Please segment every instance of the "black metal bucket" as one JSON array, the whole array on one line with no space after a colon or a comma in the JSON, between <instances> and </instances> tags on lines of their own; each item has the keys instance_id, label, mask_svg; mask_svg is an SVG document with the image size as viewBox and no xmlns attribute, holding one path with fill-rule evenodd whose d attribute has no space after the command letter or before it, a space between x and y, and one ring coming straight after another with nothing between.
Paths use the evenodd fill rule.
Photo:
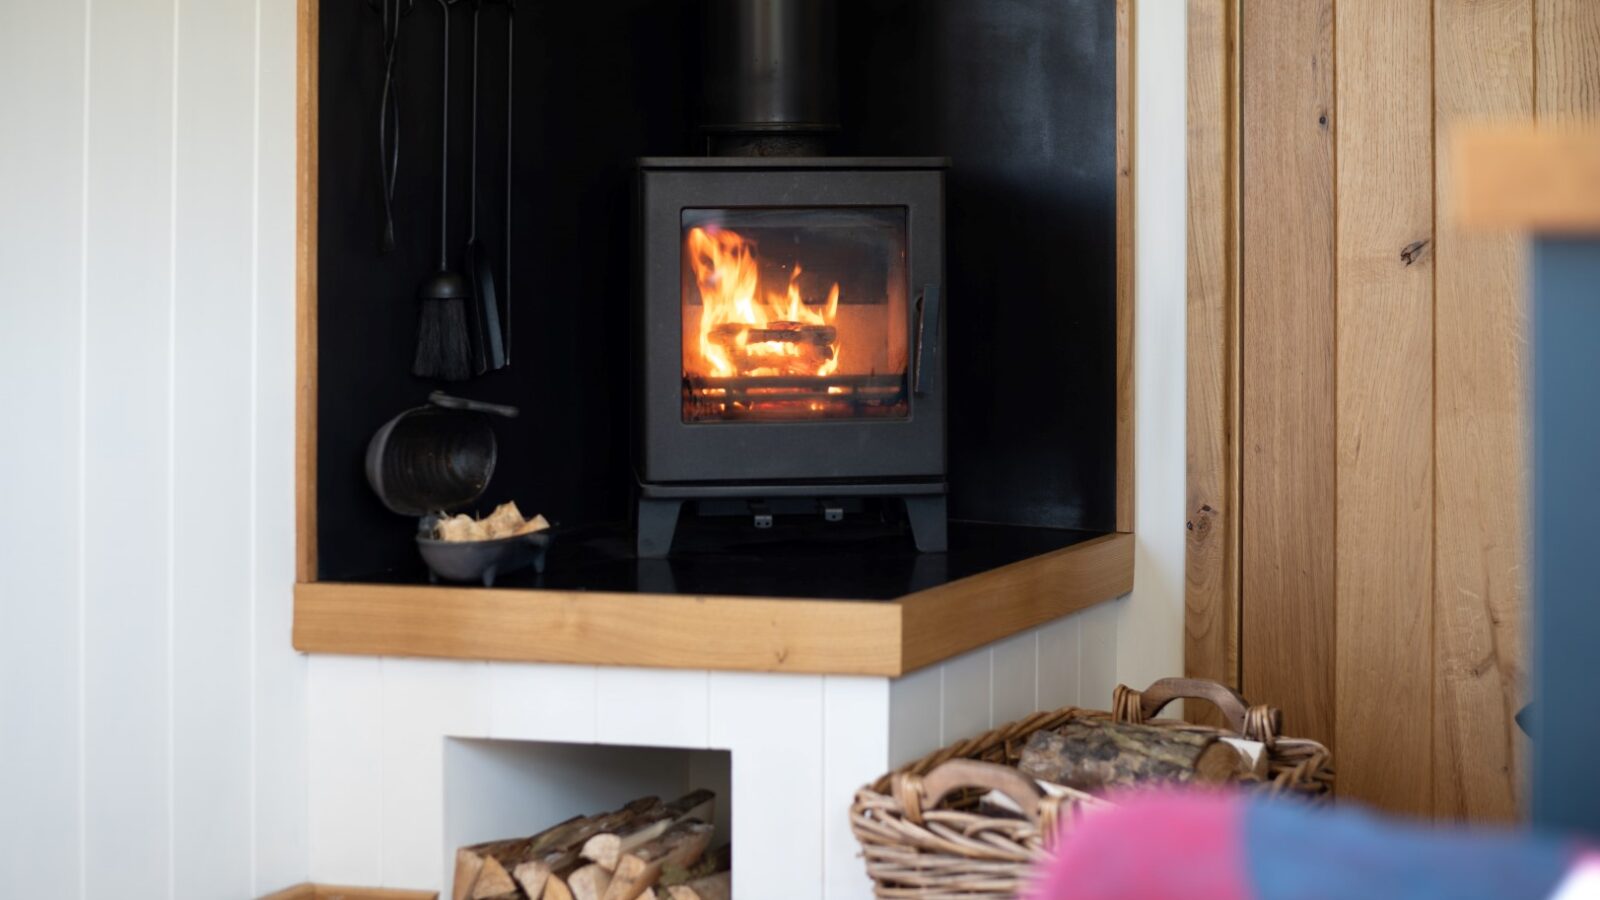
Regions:
<instances>
[{"instance_id":1,"label":"black metal bucket","mask_svg":"<svg viewBox=\"0 0 1600 900\"><path fill-rule=\"evenodd\" d=\"M430 395L428 404L401 413L384 424L369 441L365 464L368 483L387 509L398 514L420 518L416 542L433 581L479 582L491 587L497 576L530 567L541 573L552 534L548 531L484 541L444 541L433 538L434 527L440 516L476 501L487 488L497 461L497 444L491 416L513 418L519 413L515 407L457 398L437 391Z\"/></svg>"}]
</instances>

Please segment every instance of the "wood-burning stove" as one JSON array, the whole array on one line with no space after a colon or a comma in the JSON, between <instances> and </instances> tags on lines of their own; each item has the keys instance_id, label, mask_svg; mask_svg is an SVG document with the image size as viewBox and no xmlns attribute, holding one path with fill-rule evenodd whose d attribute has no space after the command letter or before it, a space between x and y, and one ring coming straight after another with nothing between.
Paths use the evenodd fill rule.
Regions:
<instances>
[{"instance_id":1,"label":"wood-burning stove","mask_svg":"<svg viewBox=\"0 0 1600 900\"><path fill-rule=\"evenodd\" d=\"M641 355L636 466L640 487L637 549L641 556L665 555L684 499L815 500L819 515L836 508L829 499L902 496L918 548L928 552L945 549L945 397L942 320L944 159L707 157L641 160L639 181Z\"/></svg>"},{"instance_id":2,"label":"wood-burning stove","mask_svg":"<svg viewBox=\"0 0 1600 900\"><path fill-rule=\"evenodd\" d=\"M841 516L847 499L902 497L918 549L945 550L945 392L941 306L945 159L845 158L824 156L828 137L837 129L834 0L706 0L703 114L708 157L642 159L638 175L639 333L635 466L640 488L637 549L641 557L666 555L684 500L748 503L757 525L770 525L774 507L814 511L829 520Z\"/></svg>"}]
</instances>

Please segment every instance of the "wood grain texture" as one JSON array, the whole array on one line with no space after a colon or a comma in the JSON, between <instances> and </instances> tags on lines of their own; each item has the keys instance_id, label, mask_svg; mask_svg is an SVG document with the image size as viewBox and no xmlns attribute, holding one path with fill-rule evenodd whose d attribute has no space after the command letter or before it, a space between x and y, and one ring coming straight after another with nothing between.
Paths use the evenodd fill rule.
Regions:
<instances>
[{"instance_id":1,"label":"wood grain texture","mask_svg":"<svg viewBox=\"0 0 1600 900\"><path fill-rule=\"evenodd\" d=\"M297 159L296 242L296 421L295 452L297 476L295 501L296 543L296 581L309 582L317 579L317 473L316 466L317 432L316 376L317 372L318 156L319 0L298 0L296 153Z\"/></svg>"},{"instance_id":2,"label":"wood grain texture","mask_svg":"<svg viewBox=\"0 0 1600 900\"><path fill-rule=\"evenodd\" d=\"M1334 121L1332 0L1245 0L1242 9L1242 157L1243 161L1241 411L1242 518L1241 529L1241 690L1254 701L1281 707L1289 732L1334 745L1335 518L1334 313Z\"/></svg>"},{"instance_id":3,"label":"wood grain texture","mask_svg":"<svg viewBox=\"0 0 1600 900\"><path fill-rule=\"evenodd\" d=\"M1131 592L1133 585L1134 536L1118 532L911 595L894 603L901 610L902 652L899 671L884 674L897 675L937 662Z\"/></svg>"},{"instance_id":4,"label":"wood grain texture","mask_svg":"<svg viewBox=\"0 0 1600 900\"><path fill-rule=\"evenodd\" d=\"M1239 322L1238 263L1238 164L1237 0L1188 0L1188 162L1188 198L1186 424L1187 539L1185 561L1185 675L1239 686L1238 505L1239 476L1237 439ZM1205 715L1209 712L1197 707L1187 713Z\"/></svg>"},{"instance_id":5,"label":"wood grain texture","mask_svg":"<svg viewBox=\"0 0 1600 900\"><path fill-rule=\"evenodd\" d=\"M1448 159L1451 171L1448 181L1441 179L1441 187L1453 198L1448 219L1471 231L1508 230L1554 234L1585 234L1600 230L1600 122L1588 130L1553 129L1540 126L1479 126L1454 129L1447 148L1441 148L1441 169Z\"/></svg>"},{"instance_id":6,"label":"wood grain texture","mask_svg":"<svg viewBox=\"0 0 1600 900\"><path fill-rule=\"evenodd\" d=\"M889 602L686 596L334 583L301 584L296 587L294 647L305 652L705 669L897 676L1127 593L1132 587L1133 536L1112 534Z\"/></svg>"},{"instance_id":7,"label":"wood grain texture","mask_svg":"<svg viewBox=\"0 0 1600 900\"><path fill-rule=\"evenodd\" d=\"M1436 0L1434 28L1436 178L1441 205L1435 254L1435 531L1433 747L1433 812L1442 819L1511 820L1519 815L1524 738L1512 719L1525 699L1526 516L1528 471L1525 444L1526 272L1522 239L1512 234L1467 233L1453 225L1444 188L1454 180L1449 142L1459 125L1476 121L1530 119L1534 108L1533 0Z\"/></svg>"},{"instance_id":8,"label":"wood grain texture","mask_svg":"<svg viewBox=\"0 0 1600 900\"><path fill-rule=\"evenodd\" d=\"M1337 466L1336 729L1340 795L1391 810L1427 815L1432 810L1433 566L1434 492L1433 437L1433 305L1434 297L1432 41L1430 4L1416 0L1341 0L1337 5Z\"/></svg>"},{"instance_id":9,"label":"wood grain texture","mask_svg":"<svg viewBox=\"0 0 1600 900\"><path fill-rule=\"evenodd\" d=\"M1133 151L1134 137L1134 69L1136 49L1133 37L1133 0L1116 0L1116 243L1117 247L1116 316L1116 527L1117 532L1132 533L1134 526L1135 475L1134 450L1135 393L1134 376L1134 256L1135 240Z\"/></svg>"},{"instance_id":10,"label":"wood grain texture","mask_svg":"<svg viewBox=\"0 0 1600 900\"><path fill-rule=\"evenodd\" d=\"M364 585L325 582L297 586L294 644L301 651L376 655L710 669L857 674L894 674L899 662L900 629L898 610L891 603L681 596L444 587Z\"/></svg>"},{"instance_id":11,"label":"wood grain texture","mask_svg":"<svg viewBox=\"0 0 1600 900\"><path fill-rule=\"evenodd\" d=\"M1592 0L1535 0L1535 74L1537 117L1542 125L1559 125L1600 118L1600 4Z\"/></svg>"}]
</instances>

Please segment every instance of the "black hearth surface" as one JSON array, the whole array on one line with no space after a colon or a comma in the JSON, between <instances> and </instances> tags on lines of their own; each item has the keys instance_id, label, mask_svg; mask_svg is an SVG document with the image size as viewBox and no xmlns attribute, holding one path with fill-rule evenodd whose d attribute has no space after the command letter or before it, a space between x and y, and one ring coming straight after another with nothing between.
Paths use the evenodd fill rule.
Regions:
<instances>
[{"instance_id":1,"label":"black hearth surface","mask_svg":"<svg viewBox=\"0 0 1600 900\"><path fill-rule=\"evenodd\" d=\"M875 601L891 600L1099 537L1100 532L950 521L948 553L918 554L908 533L884 534L881 527L841 523L795 524L770 531L755 531L745 522L707 522L682 531L669 559L641 559L634 555L634 532L624 523L561 530L552 545L544 575L524 571L499 578L494 589L517 589ZM415 569L347 580L360 583L427 584L427 574L419 563Z\"/></svg>"}]
</instances>

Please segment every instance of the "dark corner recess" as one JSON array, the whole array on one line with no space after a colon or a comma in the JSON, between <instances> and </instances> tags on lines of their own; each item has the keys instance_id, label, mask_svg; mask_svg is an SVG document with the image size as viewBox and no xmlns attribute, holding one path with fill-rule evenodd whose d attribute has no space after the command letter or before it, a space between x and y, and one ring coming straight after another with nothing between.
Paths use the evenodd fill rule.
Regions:
<instances>
[{"instance_id":1,"label":"dark corner recess","mask_svg":"<svg viewBox=\"0 0 1600 900\"><path fill-rule=\"evenodd\" d=\"M867 527L884 513L871 497L854 502L837 523L804 516L759 533L736 518L709 518L683 533L670 560L635 560L630 521L638 487L633 465L634 185L639 157L690 157L708 151L702 93L704 0L613 0L600 15L593 7L520 0L516 6L514 203L510 274L517 342L510 367L447 388L454 394L520 407L520 418L495 422L500 458L479 512L507 499L564 525L544 573L508 576L503 584L568 589L871 598L897 596L1066 546L1115 527L1115 0L946 0L850 0L838 3L838 131L826 134L828 154L863 157L946 157L944 285L949 553L917 554L907 535ZM366 3L321 3L319 162L317 543L321 580L416 581L426 578L412 540L416 522L386 510L366 484L362 456L374 430L442 385L411 376L417 324L416 288L438 262L439 6L419 1L402 23L395 68L401 111L392 254L379 254L384 204L376 131L385 63L379 18ZM502 147L505 96L504 5L488 4L483 14L480 144ZM503 248L505 160L486 151L479 164L480 242ZM465 240L468 168L452 159L450 246ZM452 32L452 61L471 59L470 14L461 3ZM450 89L453 122L470 109L470 70L456 66Z\"/></svg>"}]
</instances>

